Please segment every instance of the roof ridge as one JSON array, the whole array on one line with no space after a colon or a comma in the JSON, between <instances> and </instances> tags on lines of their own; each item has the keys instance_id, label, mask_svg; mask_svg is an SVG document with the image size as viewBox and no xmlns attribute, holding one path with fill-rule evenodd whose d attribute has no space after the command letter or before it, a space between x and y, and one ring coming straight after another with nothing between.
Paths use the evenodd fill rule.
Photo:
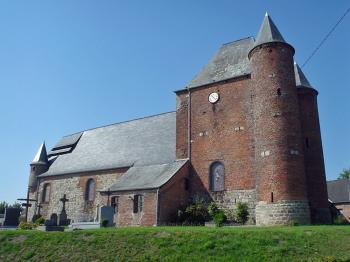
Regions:
<instances>
[{"instance_id":1,"label":"roof ridge","mask_svg":"<svg viewBox=\"0 0 350 262\"><path fill-rule=\"evenodd\" d=\"M130 122L144 119L149 118L150 118L167 114L174 113L177 111L167 111L169 112L158 113L158 114L146 116L133 119L123 121L110 124L100 126L92 128L87 129L73 133L64 136L62 137L66 137L71 136L76 134L81 133L92 130L101 128L115 125L122 124Z\"/></svg>"},{"instance_id":2,"label":"roof ridge","mask_svg":"<svg viewBox=\"0 0 350 262\"><path fill-rule=\"evenodd\" d=\"M247 37L246 37L232 41L225 43L222 44L222 46L228 45L236 42L242 41L248 39L253 39L254 41L254 36L249 36Z\"/></svg>"}]
</instances>

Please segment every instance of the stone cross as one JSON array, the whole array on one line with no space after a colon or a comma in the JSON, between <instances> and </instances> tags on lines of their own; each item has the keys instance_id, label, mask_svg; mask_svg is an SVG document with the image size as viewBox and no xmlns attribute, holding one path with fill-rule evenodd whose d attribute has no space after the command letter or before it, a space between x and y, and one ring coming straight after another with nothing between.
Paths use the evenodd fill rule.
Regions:
<instances>
[{"instance_id":1,"label":"stone cross","mask_svg":"<svg viewBox=\"0 0 350 262\"><path fill-rule=\"evenodd\" d=\"M69 201L70 200L66 198L66 194L65 194L62 196L64 197L59 200L63 203L62 210L62 212L65 212L65 203Z\"/></svg>"}]
</instances>

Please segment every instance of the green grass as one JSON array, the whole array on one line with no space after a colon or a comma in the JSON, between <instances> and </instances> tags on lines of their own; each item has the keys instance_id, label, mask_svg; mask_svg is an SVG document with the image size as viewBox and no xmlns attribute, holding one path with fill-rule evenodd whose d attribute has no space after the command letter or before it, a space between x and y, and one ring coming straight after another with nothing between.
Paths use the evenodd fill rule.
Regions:
<instances>
[{"instance_id":1,"label":"green grass","mask_svg":"<svg viewBox=\"0 0 350 262\"><path fill-rule=\"evenodd\" d=\"M144 228L115 228L66 232L12 231L0 231L0 261L21 261L25 260L34 261L350 261L350 226L298 226L294 227L234 227L213 228L203 227L166 227Z\"/></svg>"}]
</instances>

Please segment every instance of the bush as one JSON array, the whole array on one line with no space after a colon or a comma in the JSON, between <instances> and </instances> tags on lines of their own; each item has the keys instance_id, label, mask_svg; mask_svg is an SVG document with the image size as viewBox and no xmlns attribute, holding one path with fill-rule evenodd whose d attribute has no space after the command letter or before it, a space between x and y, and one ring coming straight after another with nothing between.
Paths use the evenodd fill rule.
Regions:
<instances>
[{"instance_id":1,"label":"bush","mask_svg":"<svg viewBox=\"0 0 350 262\"><path fill-rule=\"evenodd\" d=\"M247 203L243 203L239 202L238 204L237 202L236 213L236 220L238 223L245 224L247 222L249 213L248 211L248 207Z\"/></svg>"},{"instance_id":2,"label":"bush","mask_svg":"<svg viewBox=\"0 0 350 262\"><path fill-rule=\"evenodd\" d=\"M211 202L208 206L207 211L208 209L208 214L212 217L210 218L214 218L215 214L219 211L219 209L216 203L215 202Z\"/></svg>"},{"instance_id":3,"label":"bush","mask_svg":"<svg viewBox=\"0 0 350 262\"><path fill-rule=\"evenodd\" d=\"M36 225L43 225L45 221L45 218L41 216L37 218L34 222Z\"/></svg>"},{"instance_id":4,"label":"bush","mask_svg":"<svg viewBox=\"0 0 350 262\"><path fill-rule=\"evenodd\" d=\"M36 228L37 225L35 223L31 222L21 222L18 227L20 228L18 229L27 230L31 230L35 228Z\"/></svg>"},{"instance_id":5,"label":"bush","mask_svg":"<svg viewBox=\"0 0 350 262\"><path fill-rule=\"evenodd\" d=\"M346 220L344 216L340 215L338 215L338 216L334 218L333 224L338 225L344 225L348 224L348 221Z\"/></svg>"},{"instance_id":6,"label":"bush","mask_svg":"<svg viewBox=\"0 0 350 262\"><path fill-rule=\"evenodd\" d=\"M214 216L214 218L213 216L215 224L217 227L221 227L227 220L227 218L223 210L218 210Z\"/></svg>"},{"instance_id":7,"label":"bush","mask_svg":"<svg viewBox=\"0 0 350 262\"><path fill-rule=\"evenodd\" d=\"M107 227L109 222L109 220L105 219L103 219L101 223L102 228L103 227Z\"/></svg>"},{"instance_id":8,"label":"bush","mask_svg":"<svg viewBox=\"0 0 350 262\"><path fill-rule=\"evenodd\" d=\"M178 222L184 225L204 225L210 216L209 215L206 206L203 201L200 201L193 203L188 206L184 209L178 211Z\"/></svg>"}]
</instances>

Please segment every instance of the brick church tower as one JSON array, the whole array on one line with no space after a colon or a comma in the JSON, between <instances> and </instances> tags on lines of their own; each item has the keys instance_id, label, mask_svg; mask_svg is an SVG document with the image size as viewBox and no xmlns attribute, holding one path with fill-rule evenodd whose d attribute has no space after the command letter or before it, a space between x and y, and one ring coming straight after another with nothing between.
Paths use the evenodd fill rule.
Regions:
<instances>
[{"instance_id":1,"label":"brick church tower","mask_svg":"<svg viewBox=\"0 0 350 262\"><path fill-rule=\"evenodd\" d=\"M307 194L302 137L302 132L299 114L298 98L295 79L293 58L294 48L285 41L270 17L266 15L254 45L248 55L251 62L252 70L251 78L252 82L252 108L255 125L254 129L255 151L255 163L257 198L256 215L257 224L270 224L270 219L283 219L277 215L286 213L293 218L290 219L304 224L309 223L309 208Z\"/></svg>"},{"instance_id":2,"label":"brick church tower","mask_svg":"<svg viewBox=\"0 0 350 262\"><path fill-rule=\"evenodd\" d=\"M178 210L185 207L191 202L202 200L209 203L213 201L229 215L233 214L239 202L248 203L249 223L259 225L278 225L320 223L330 223L331 219L329 209L317 101L317 91L312 87L299 67L294 62L294 48L286 42L270 17L266 15L256 38L248 37L222 45L210 61L183 89L176 91L176 111L95 128L65 136L47 153L43 143L31 164L29 184L29 198L37 200L37 205L29 210L30 217L41 212L46 217L63 212L62 197L67 197L69 201L64 213L74 221L97 221L102 215L100 207L105 206L114 210L109 220L118 226L145 225L161 225L176 221Z\"/></svg>"},{"instance_id":3,"label":"brick church tower","mask_svg":"<svg viewBox=\"0 0 350 262\"><path fill-rule=\"evenodd\" d=\"M176 140L177 158L189 158L192 166L191 178L192 196L211 199L225 209L234 209L237 202L248 202L251 222L260 225L326 223L330 222L324 165L316 96L318 91L313 89L300 69L294 62L294 48L286 42L270 17L266 14L256 38L246 38L223 45L215 55L196 77L189 83L186 89L177 91L177 135Z\"/></svg>"}]
</instances>

